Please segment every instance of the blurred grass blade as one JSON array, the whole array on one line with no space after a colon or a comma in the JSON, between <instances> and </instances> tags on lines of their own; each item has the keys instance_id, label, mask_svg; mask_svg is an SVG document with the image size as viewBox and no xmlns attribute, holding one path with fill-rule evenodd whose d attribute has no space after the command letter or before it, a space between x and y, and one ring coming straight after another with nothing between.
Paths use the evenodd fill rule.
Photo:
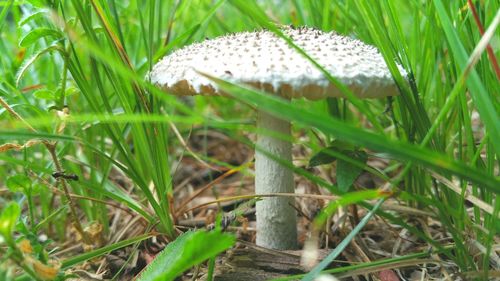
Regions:
<instances>
[{"instance_id":1,"label":"blurred grass blade","mask_svg":"<svg viewBox=\"0 0 500 281\"><path fill-rule=\"evenodd\" d=\"M331 75L328 71L311 57L304 50L294 43L294 41L284 34L282 30L277 26L275 24L271 23L266 14L256 5L252 5L248 2L240 0L235 0L230 2L247 15L249 15L258 23L265 28L271 31L284 40L294 49L318 69L350 102L362 112L379 132L384 131L371 109L346 86L336 78Z\"/></svg>"},{"instance_id":2,"label":"blurred grass blade","mask_svg":"<svg viewBox=\"0 0 500 281\"><path fill-rule=\"evenodd\" d=\"M389 139L383 135L379 135L357 128L333 118L300 108L292 103L288 103L276 97L245 87L239 86L205 74L206 77L217 83L220 88L226 92L232 94L233 98L240 99L247 103L252 104L281 118L302 123L303 125L314 127L331 134L345 141L380 152L385 152L400 160L407 161L413 161L426 167L438 170L442 172L455 174L463 178L479 184L491 191L495 193L500 193L500 182L495 178L476 168L470 167L462 163L449 158L448 156L418 146L403 142Z\"/></svg>"},{"instance_id":3,"label":"blurred grass blade","mask_svg":"<svg viewBox=\"0 0 500 281\"><path fill-rule=\"evenodd\" d=\"M10 10L14 1L15 0L11 0L7 2L6 3L0 14L0 35L2 30L2 29L8 13Z\"/></svg>"},{"instance_id":4,"label":"blurred grass blade","mask_svg":"<svg viewBox=\"0 0 500 281\"><path fill-rule=\"evenodd\" d=\"M493 146L497 154L500 155L500 118L494 107L495 102L490 96L483 85L479 76L475 70L471 69L466 83L469 88L471 95L483 122L491 135ZM451 49L458 67L462 72L466 69L469 57L456 32L441 0L435 0L433 3L435 7L445 33L449 45Z\"/></svg>"},{"instance_id":5,"label":"blurred grass blade","mask_svg":"<svg viewBox=\"0 0 500 281\"><path fill-rule=\"evenodd\" d=\"M35 233L39 231L42 227L55 219L57 219L60 214L68 210L68 204L65 204L53 212L48 215L34 226L33 229L33 230Z\"/></svg>"},{"instance_id":6,"label":"blurred grass blade","mask_svg":"<svg viewBox=\"0 0 500 281\"><path fill-rule=\"evenodd\" d=\"M208 10L204 16L200 21L189 28L183 33L174 38L174 39L165 46L157 50L153 57L155 62L164 56L171 50L175 47L184 45L191 38L199 31L201 27L207 24L208 22L220 8L227 0L219 0Z\"/></svg>"},{"instance_id":7,"label":"blurred grass blade","mask_svg":"<svg viewBox=\"0 0 500 281\"><path fill-rule=\"evenodd\" d=\"M348 265L336 268L324 270L323 273L335 274L339 273L350 273L358 271L367 270L379 271L378 269L382 266L386 266L392 268L397 268L406 261L415 261L410 265L414 265L423 264L430 261L427 259L421 259L427 257L430 253L427 251L423 252L410 254L404 256L400 256L392 258L383 259L370 262ZM274 281L297 280L305 275L304 273L299 275L294 275L272 279Z\"/></svg>"}]
</instances>

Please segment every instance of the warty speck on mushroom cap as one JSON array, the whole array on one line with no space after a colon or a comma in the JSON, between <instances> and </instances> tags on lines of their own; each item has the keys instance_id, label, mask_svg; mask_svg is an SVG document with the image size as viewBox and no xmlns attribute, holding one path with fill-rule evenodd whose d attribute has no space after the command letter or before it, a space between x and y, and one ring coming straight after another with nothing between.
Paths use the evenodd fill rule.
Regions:
<instances>
[{"instance_id":1,"label":"warty speck on mushroom cap","mask_svg":"<svg viewBox=\"0 0 500 281\"><path fill-rule=\"evenodd\" d=\"M197 72L204 73L236 83L248 84L264 90L288 97L305 97L311 99L342 96L341 92L310 62L271 31L243 32L219 37L190 45L175 51L156 64L150 74L151 82L176 95L221 94L215 83ZM311 28L295 28L284 27L283 32L333 76L349 87L359 98L367 98L398 95L396 86L382 56L376 48L360 41L331 32L327 33ZM405 71L398 65L402 74L406 75Z\"/></svg>"}]
</instances>

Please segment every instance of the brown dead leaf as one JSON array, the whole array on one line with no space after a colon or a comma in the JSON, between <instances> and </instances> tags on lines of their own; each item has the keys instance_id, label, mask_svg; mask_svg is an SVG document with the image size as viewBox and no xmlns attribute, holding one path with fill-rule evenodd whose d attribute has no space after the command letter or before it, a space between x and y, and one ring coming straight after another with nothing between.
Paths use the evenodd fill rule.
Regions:
<instances>
[{"instance_id":1,"label":"brown dead leaf","mask_svg":"<svg viewBox=\"0 0 500 281\"><path fill-rule=\"evenodd\" d=\"M26 254L30 254L33 253L33 249L29 240L28 239L24 239L17 243L18 248L20 249L22 253Z\"/></svg>"},{"instance_id":2,"label":"brown dead leaf","mask_svg":"<svg viewBox=\"0 0 500 281\"><path fill-rule=\"evenodd\" d=\"M11 150L19 150L30 147L37 144L42 143L42 141L38 139L32 139L21 145L20 144L10 143L6 143L2 145L0 145L0 153L5 152Z\"/></svg>"},{"instance_id":3,"label":"brown dead leaf","mask_svg":"<svg viewBox=\"0 0 500 281\"><path fill-rule=\"evenodd\" d=\"M56 277L60 269L61 265L61 263L55 260L52 260L47 263L49 264L44 264L38 260L37 260L33 258L28 258L28 261L32 264L33 268L33 269L37 275L37 276L43 280L54 280Z\"/></svg>"}]
</instances>

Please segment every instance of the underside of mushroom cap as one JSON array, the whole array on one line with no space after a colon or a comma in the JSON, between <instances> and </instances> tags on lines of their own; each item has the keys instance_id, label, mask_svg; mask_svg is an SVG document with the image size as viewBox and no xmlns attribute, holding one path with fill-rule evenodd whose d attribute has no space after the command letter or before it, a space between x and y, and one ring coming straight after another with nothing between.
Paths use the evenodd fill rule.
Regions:
<instances>
[{"instance_id":1,"label":"underside of mushroom cap","mask_svg":"<svg viewBox=\"0 0 500 281\"><path fill-rule=\"evenodd\" d=\"M155 65L150 75L151 81L166 91L179 95L212 95L223 94L214 82L199 74L203 73L239 84L247 84L262 90L289 98L299 98L318 99L328 97L342 97L341 92L309 61L271 31L262 31L237 33L193 44L180 49L165 57ZM288 27L283 29L284 33L331 74L351 89L355 95L361 98L373 98L397 95L398 91L384 60L376 48L360 41L336 34L332 32L327 33L311 28L292 29ZM404 71L400 66L400 71L405 75Z\"/></svg>"}]
</instances>

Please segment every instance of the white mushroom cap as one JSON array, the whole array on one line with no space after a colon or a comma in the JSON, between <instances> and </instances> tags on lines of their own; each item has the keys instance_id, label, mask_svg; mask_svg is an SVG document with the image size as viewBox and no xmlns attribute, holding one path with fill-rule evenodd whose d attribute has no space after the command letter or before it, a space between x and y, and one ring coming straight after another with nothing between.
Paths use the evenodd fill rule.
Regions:
<instances>
[{"instance_id":1,"label":"white mushroom cap","mask_svg":"<svg viewBox=\"0 0 500 281\"><path fill-rule=\"evenodd\" d=\"M199 72L240 84L247 84L289 98L305 97L309 99L318 99L326 97L342 97L341 92L310 62L280 38L270 31L258 31L256 32L244 32L220 37L184 47L165 57L155 65L150 75L151 81L166 91L179 95L190 95L201 94L206 95L223 94L214 82L199 74ZM295 29L286 27L283 32L331 74L351 89L355 95L361 98L371 98L397 95L398 91L383 58L376 48L360 41L332 33L327 33L311 28L303 28ZM405 75L404 71L400 66L400 71Z\"/></svg>"}]
</instances>

